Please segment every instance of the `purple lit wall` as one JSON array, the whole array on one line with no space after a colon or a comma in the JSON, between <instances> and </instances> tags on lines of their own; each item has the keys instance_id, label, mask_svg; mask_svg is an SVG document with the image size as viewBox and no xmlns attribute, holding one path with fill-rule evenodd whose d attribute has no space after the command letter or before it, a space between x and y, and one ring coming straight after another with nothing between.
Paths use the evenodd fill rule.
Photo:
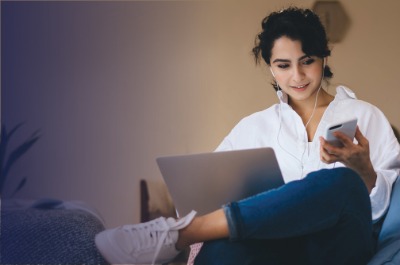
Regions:
<instances>
[{"instance_id":1,"label":"purple lit wall","mask_svg":"<svg viewBox=\"0 0 400 265\"><path fill-rule=\"evenodd\" d=\"M8 128L24 121L14 140L14 146L39 128L41 139L14 167L3 196L8 196L24 175L28 180L26 186L17 194L17 198L32 199L47 197L68 200L81 200L98 209L104 216L109 227L139 220L139 182L140 178L159 179L160 175L154 159L161 155L212 151L235 124L244 116L267 107L277 101L270 84L271 78L265 66L256 67L250 54L254 39L259 30L261 20L267 13L292 3L311 8L314 1L308 0L284 1L214 1L26 1L1 1L1 119ZM400 38L391 29L400 23L400 18L397 14L400 2L389 0L383 4L370 0L361 9L358 2L342 2L351 19L351 25L342 43L334 44L333 55L329 60L336 76L332 83L349 84L359 97L379 106L399 129L398 111L399 91L396 77L400 55L395 47L400 46Z\"/></svg>"}]
</instances>

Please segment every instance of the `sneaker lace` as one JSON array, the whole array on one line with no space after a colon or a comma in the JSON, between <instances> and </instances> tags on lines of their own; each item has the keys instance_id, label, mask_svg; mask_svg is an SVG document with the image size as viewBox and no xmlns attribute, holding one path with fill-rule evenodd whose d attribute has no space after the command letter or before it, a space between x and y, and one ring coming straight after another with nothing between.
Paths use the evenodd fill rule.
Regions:
<instances>
[{"instance_id":1,"label":"sneaker lace","mask_svg":"<svg viewBox=\"0 0 400 265\"><path fill-rule=\"evenodd\" d=\"M173 218L169 218L161 217L149 222L137 225L133 228L128 226L124 226L123 229L127 232L135 234L138 239L137 241L131 243L136 243L136 246L133 247L131 253L135 252L142 249L151 248L155 247L154 257L153 258L152 265L154 265L159 255L163 245L168 245L176 243L172 235L171 231L177 231L188 226L196 214L196 211L191 211L188 215L180 219L176 220Z\"/></svg>"}]
</instances>

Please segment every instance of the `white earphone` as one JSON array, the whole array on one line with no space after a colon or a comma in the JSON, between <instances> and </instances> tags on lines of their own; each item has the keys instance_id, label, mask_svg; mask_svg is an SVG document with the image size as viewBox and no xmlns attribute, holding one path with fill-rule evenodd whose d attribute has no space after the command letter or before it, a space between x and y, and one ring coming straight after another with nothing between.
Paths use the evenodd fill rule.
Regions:
<instances>
[{"instance_id":1,"label":"white earphone","mask_svg":"<svg viewBox=\"0 0 400 265\"><path fill-rule=\"evenodd\" d=\"M275 75L271 67L269 67L271 73L275 80L278 90L277 89L277 94L278 98L281 98L283 95L281 88L279 86L278 82L276 80Z\"/></svg>"},{"instance_id":2,"label":"white earphone","mask_svg":"<svg viewBox=\"0 0 400 265\"><path fill-rule=\"evenodd\" d=\"M271 67L269 67L271 73L274 78L275 78L275 75Z\"/></svg>"}]
</instances>

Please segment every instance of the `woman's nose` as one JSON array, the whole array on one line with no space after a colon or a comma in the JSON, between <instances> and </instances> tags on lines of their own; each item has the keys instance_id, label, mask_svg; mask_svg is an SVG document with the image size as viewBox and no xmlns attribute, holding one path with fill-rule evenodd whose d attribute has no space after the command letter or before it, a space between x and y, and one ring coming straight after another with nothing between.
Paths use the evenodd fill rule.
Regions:
<instances>
[{"instance_id":1,"label":"woman's nose","mask_svg":"<svg viewBox=\"0 0 400 265\"><path fill-rule=\"evenodd\" d=\"M305 75L303 69L300 67L294 67L293 70L294 71L293 74L293 81L297 82L301 82L304 79Z\"/></svg>"}]
</instances>

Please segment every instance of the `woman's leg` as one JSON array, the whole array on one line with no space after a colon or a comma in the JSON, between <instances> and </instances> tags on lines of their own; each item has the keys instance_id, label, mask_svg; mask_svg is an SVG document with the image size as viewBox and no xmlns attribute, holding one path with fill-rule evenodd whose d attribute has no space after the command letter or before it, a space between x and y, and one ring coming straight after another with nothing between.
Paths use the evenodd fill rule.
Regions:
<instances>
[{"instance_id":1,"label":"woman's leg","mask_svg":"<svg viewBox=\"0 0 400 265\"><path fill-rule=\"evenodd\" d=\"M304 180L291 182L281 187L226 206L222 209L194 219L195 211L178 220L161 218L142 224L128 225L106 230L97 235L95 241L100 252L112 263L148 263L152 261L162 263L171 259L179 253L176 249L195 242L208 241L195 264L213 265L212 264L250 265L267 264L271 260L273 264L363 264L372 255L372 233L370 201L365 185L354 171L344 168L329 170L323 170L309 174ZM222 249L227 255L217 255Z\"/></svg>"},{"instance_id":2,"label":"woman's leg","mask_svg":"<svg viewBox=\"0 0 400 265\"><path fill-rule=\"evenodd\" d=\"M176 249L183 249L194 243L202 242L220 239L227 238L229 237L229 231L227 219L223 209L220 209L210 213L202 216L196 217L193 220L188 226L180 230L178 240L176 244Z\"/></svg>"},{"instance_id":3,"label":"woman's leg","mask_svg":"<svg viewBox=\"0 0 400 265\"><path fill-rule=\"evenodd\" d=\"M338 168L330 170L322 170L310 174L303 180L290 182L278 189L272 190L241 201L232 203L224 207L230 239L208 242L200 253L202 262L197 264L258 264L256 263L228 263L225 256L222 260L218 260L214 249L226 248L233 262L246 255L253 256L252 247L246 248L246 242L252 245L253 240L261 240L265 242L265 251L255 251L265 258L272 256L268 252L270 241L282 240L301 241L309 257L308 264L363 264L372 254L372 231L370 202L367 189L357 174L348 168ZM293 248L283 251L287 255L298 250ZM218 243L219 247L206 246ZM207 238L207 233L202 232L203 238ZM237 239L243 243L236 243ZM272 255L277 254L274 249ZM297 244L292 244L297 248Z\"/></svg>"}]
</instances>

